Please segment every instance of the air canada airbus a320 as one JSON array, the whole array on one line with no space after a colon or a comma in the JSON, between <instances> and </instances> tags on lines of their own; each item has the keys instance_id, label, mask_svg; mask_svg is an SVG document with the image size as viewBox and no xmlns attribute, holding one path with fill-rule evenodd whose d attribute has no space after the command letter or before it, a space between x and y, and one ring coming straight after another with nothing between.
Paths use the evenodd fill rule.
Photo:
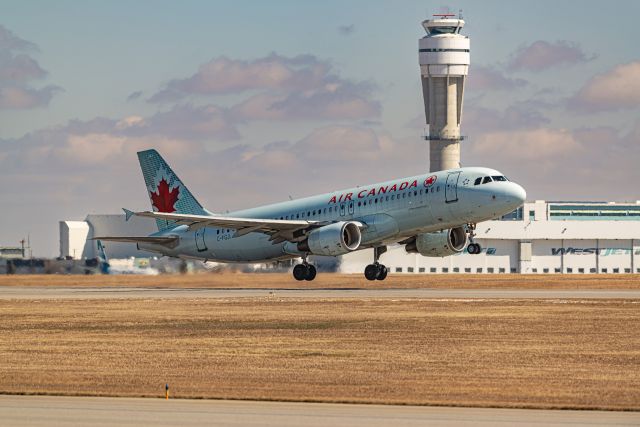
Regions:
<instances>
[{"instance_id":1,"label":"air canada airbus a320","mask_svg":"<svg viewBox=\"0 0 640 427\"><path fill-rule=\"evenodd\" d=\"M404 178L223 214L216 214L204 209L155 149L137 153L153 211L135 212L125 209L127 221L132 215L156 219L159 231L149 236L103 236L94 238L104 241L134 242L139 249L168 256L222 262L265 262L300 258L304 261L293 268L293 277L298 280L314 280L317 269L306 261L309 255L337 256L361 249L373 248L373 262L365 268L364 275L369 280L384 280L389 270L378 260L390 244L404 245L407 251L433 257L453 255L466 249L471 254L480 254L481 248L473 239L476 224L507 214L523 204L526 196L525 190L496 170L480 167L466 167Z\"/></svg>"}]
</instances>

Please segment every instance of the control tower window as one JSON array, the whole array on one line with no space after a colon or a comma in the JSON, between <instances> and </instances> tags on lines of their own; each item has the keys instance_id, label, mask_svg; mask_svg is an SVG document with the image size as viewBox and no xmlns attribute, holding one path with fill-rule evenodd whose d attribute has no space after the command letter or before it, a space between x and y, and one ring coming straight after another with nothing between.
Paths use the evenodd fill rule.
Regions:
<instances>
[{"instance_id":1,"label":"control tower window","mask_svg":"<svg viewBox=\"0 0 640 427\"><path fill-rule=\"evenodd\" d=\"M456 33L457 27L454 26L450 27L431 27L428 32L432 35L445 34L452 34Z\"/></svg>"}]
</instances>

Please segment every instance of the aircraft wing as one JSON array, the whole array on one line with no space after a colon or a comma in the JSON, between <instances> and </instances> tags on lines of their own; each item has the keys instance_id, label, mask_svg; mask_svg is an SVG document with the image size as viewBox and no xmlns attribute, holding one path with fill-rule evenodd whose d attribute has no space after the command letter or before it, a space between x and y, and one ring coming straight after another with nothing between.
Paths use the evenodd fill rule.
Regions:
<instances>
[{"instance_id":1,"label":"aircraft wing","mask_svg":"<svg viewBox=\"0 0 640 427\"><path fill-rule=\"evenodd\" d=\"M309 230L315 228L328 224L329 222L318 221L242 218L223 216L215 216L154 212L150 211L136 212L129 211L124 209L127 219L134 215L144 217L172 221L179 225L188 225L190 229L196 230L200 228L209 226L214 227L235 229L234 237L238 237L253 232L261 232L270 235L270 239L274 244L285 241L297 242L303 240Z\"/></svg>"}]
</instances>

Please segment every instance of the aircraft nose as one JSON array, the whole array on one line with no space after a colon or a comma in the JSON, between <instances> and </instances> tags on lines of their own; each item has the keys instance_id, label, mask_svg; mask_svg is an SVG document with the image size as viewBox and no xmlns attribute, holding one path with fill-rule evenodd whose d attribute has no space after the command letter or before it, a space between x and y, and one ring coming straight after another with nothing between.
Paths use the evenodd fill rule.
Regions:
<instances>
[{"instance_id":1,"label":"aircraft nose","mask_svg":"<svg viewBox=\"0 0 640 427\"><path fill-rule=\"evenodd\" d=\"M519 207L525 202L526 198L526 192L523 187L518 184L512 182L508 191L507 196L509 200L515 207Z\"/></svg>"}]
</instances>

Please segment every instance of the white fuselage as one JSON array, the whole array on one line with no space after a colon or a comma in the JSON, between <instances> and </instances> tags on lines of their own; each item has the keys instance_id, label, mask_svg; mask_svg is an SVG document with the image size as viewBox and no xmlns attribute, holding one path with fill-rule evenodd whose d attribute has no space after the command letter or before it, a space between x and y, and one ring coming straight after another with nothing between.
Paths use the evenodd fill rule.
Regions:
<instances>
[{"instance_id":1,"label":"white fuselage","mask_svg":"<svg viewBox=\"0 0 640 427\"><path fill-rule=\"evenodd\" d=\"M331 222L353 220L367 225L362 231L361 249L395 243L417 235L489 220L506 214L521 206L525 198L525 190L518 184L504 180L475 184L478 178L490 176L503 177L500 172L487 168L473 167L448 170L393 180L255 208L232 212L227 215L239 218L258 218ZM204 227L194 230L184 224L155 234L159 236L179 236L179 243L171 249L162 246L139 243L139 248L171 256L225 262L257 262L295 258L301 256L287 242L273 243L266 234L255 232L234 238L235 230L209 227Z\"/></svg>"}]
</instances>

